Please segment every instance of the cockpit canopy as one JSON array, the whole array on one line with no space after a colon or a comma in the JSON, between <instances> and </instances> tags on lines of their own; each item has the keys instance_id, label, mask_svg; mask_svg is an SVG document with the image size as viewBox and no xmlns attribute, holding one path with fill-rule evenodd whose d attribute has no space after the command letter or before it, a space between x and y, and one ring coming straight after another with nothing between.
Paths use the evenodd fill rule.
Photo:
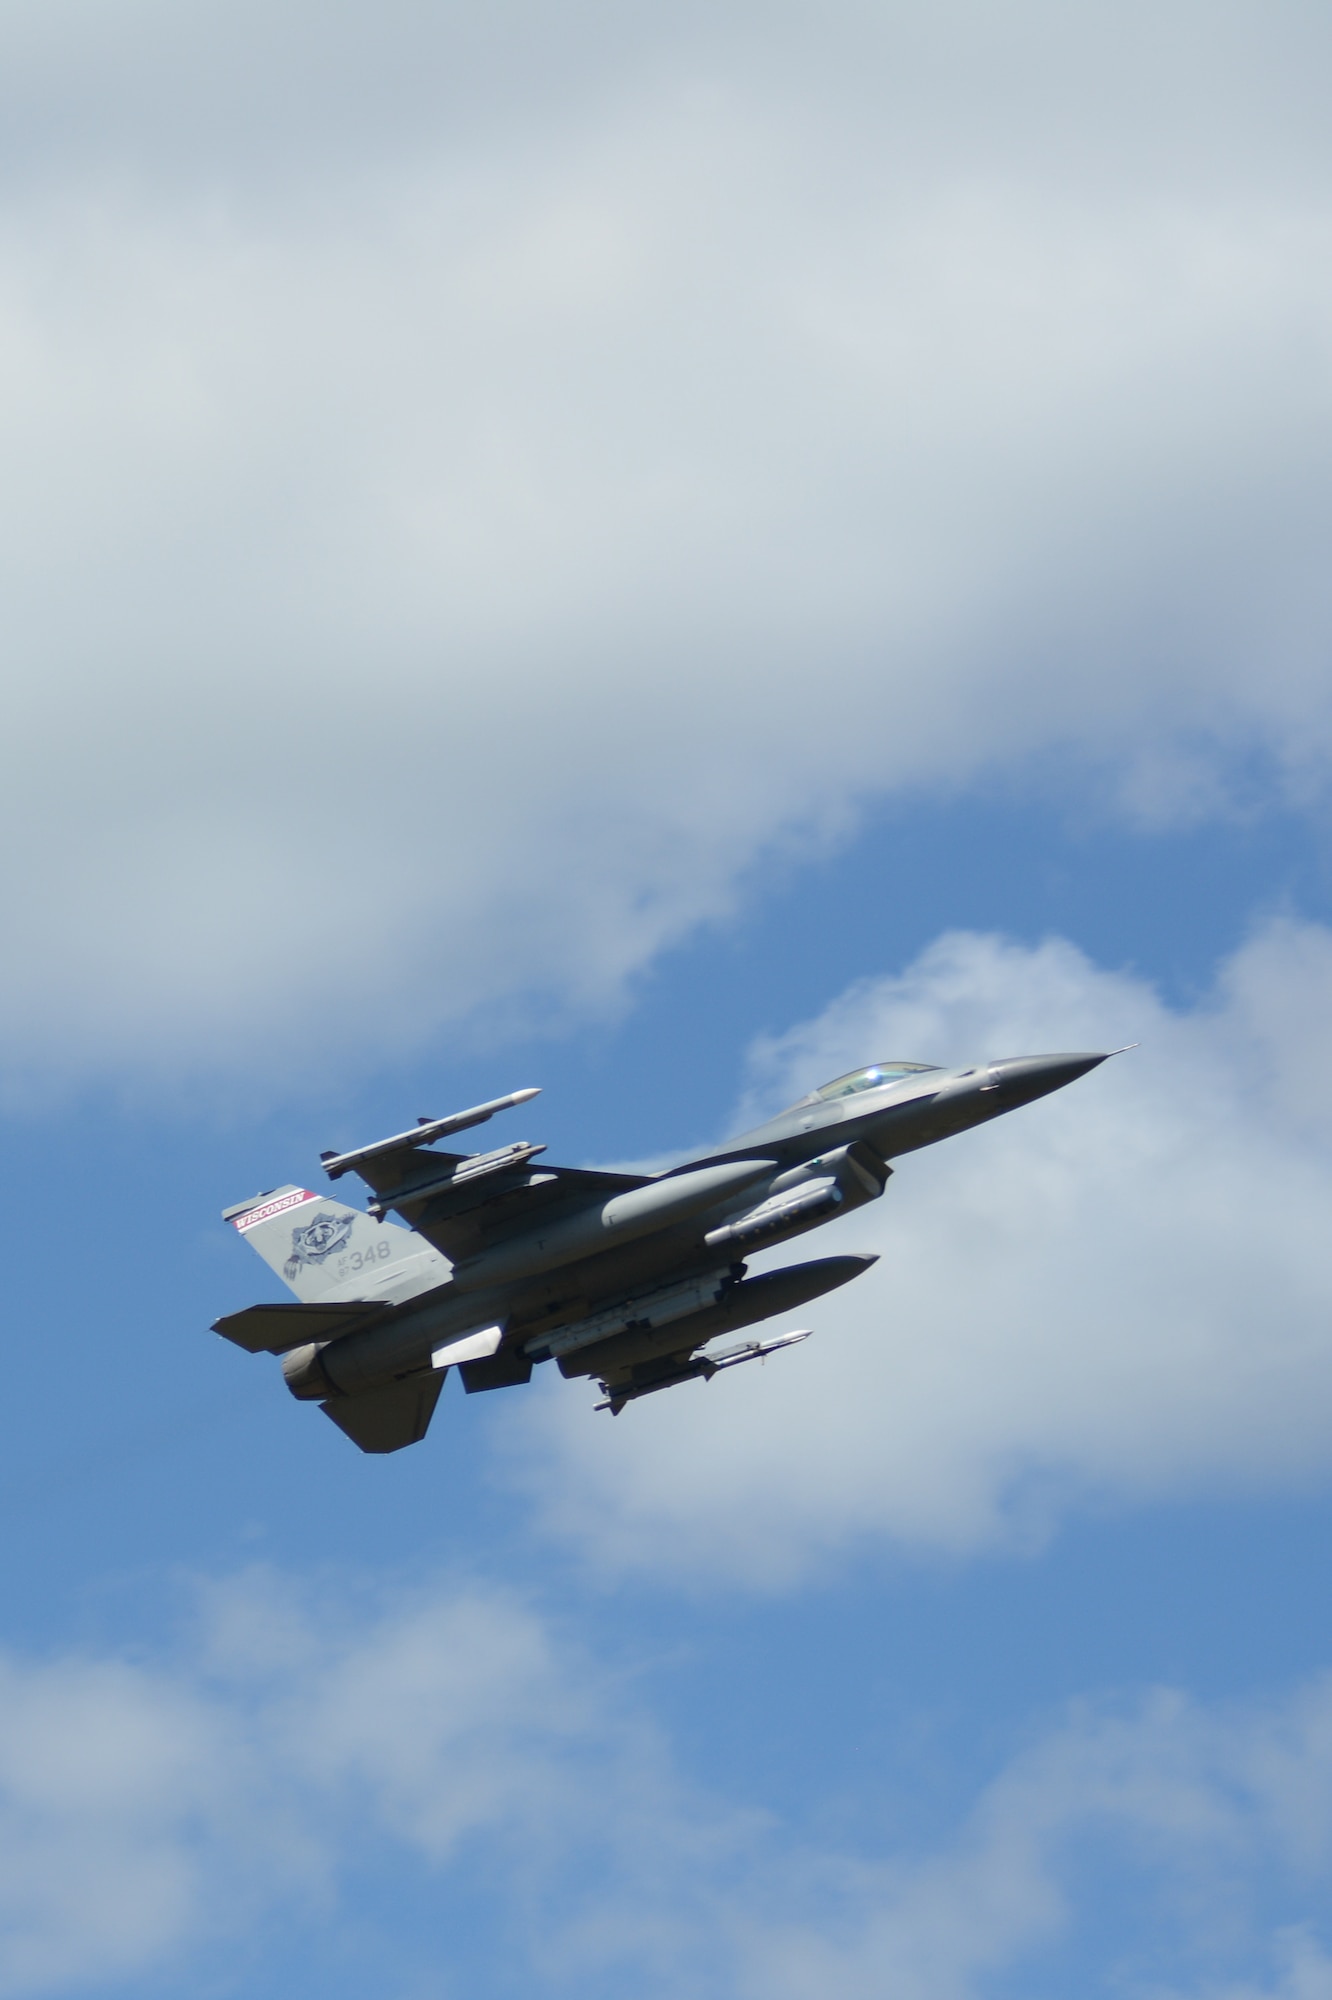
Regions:
<instances>
[{"instance_id":1,"label":"cockpit canopy","mask_svg":"<svg viewBox=\"0 0 1332 2000\"><path fill-rule=\"evenodd\" d=\"M886 1061L844 1075L820 1087L801 1100L802 1104L836 1099L896 1083L908 1077L937 1070L939 1066L916 1062Z\"/></svg>"}]
</instances>

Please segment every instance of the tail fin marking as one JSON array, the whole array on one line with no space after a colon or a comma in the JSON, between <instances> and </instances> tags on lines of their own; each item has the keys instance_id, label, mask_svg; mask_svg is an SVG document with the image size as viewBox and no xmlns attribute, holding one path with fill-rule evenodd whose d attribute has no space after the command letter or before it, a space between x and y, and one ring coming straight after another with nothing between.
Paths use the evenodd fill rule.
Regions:
<instances>
[{"instance_id":1,"label":"tail fin marking","mask_svg":"<svg viewBox=\"0 0 1332 2000\"><path fill-rule=\"evenodd\" d=\"M452 1267L447 1259L414 1232L304 1188L288 1185L224 1212L226 1218L302 1301L312 1303L335 1291L348 1298L403 1291L402 1281L410 1276L412 1292L430 1289L447 1278Z\"/></svg>"}]
</instances>

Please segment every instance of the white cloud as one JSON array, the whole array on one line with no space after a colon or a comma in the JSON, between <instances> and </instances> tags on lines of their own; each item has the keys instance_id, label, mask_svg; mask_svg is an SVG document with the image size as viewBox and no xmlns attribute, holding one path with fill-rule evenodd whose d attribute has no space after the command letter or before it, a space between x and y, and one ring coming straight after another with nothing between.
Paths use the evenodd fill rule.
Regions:
<instances>
[{"instance_id":1,"label":"white cloud","mask_svg":"<svg viewBox=\"0 0 1332 2000\"><path fill-rule=\"evenodd\" d=\"M721 1880L746 1867L765 1826L760 1814L690 1791L653 1726L612 1670L506 1592L444 1585L396 1595L329 1577L325 1597L289 1577L260 1572L202 1589L198 1630L172 1661L151 1666L97 1656L40 1662L4 1656L0 1669L0 1995L118 1989L120 1981L186 1969L200 1953L224 1984L266 1936L365 1930L381 1922L380 1906L354 1885L385 1864L397 1886L383 1910L379 1976L395 1992L418 1957L451 1979L454 1960L488 1936L482 1966L526 1963L541 1990L588 1990L587 1978L631 1966L644 1993L712 1991L707 1963L725 1945ZM422 1871L435 1883L455 1874L469 1885L465 1943L432 1894L424 1934L412 1887Z\"/></svg>"},{"instance_id":2,"label":"white cloud","mask_svg":"<svg viewBox=\"0 0 1332 2000\"><path fill-rule=\"evenodd\" d=\"M34 1665L9 1658L0 1667L4 1717L0 1727L0 1993L39 1993L124 1976L194 1943L207 1918L210 1885L224 1886L242 1920L253 1919L259 1870L285 1895L299 1886L299 1863L247 1809L260 1782L248 1746L195 1690L165 1675L105 1660ZM239 1831L255 1836L249 1857L237 1850Z\"/></svg>"},{"instance_id":3,"label":"white cloud","mask_svg":"<svg viewBox=\"0 0 1332 2000\"><path fill-rule=\"evenodd\" d=\"M646 28L615 10L493 10L343 9L335 29L290 1L269 9L129 7L112 16L83 5L0 13L0 93L13 97L0 173L0 578L6 606L6 730L0 752L0 917L9 950L0 1031L11 1061L93 1065L287 1062L354 1042L377 1050L477 1007L540 992L576 1009L604 1004L632 968L728 899L768 841L844 828L865 796L1071 753L1148 820L1218 810L1230 758L1268 757L1290 785L1322 788L1329 745L1321 519L1326 507L1332 162L1316 92L1328 36L1304 8L1009 9L1001 33L984 7L674 11Z\"/></svg>"},{"instance_id":4,"label":"white cloud","mask_svg":"<svg viewBox=\"0 0 1332 2000\"><path fill-rule=\"evenodd\" d=\"M348 1584L343 1603L319 1602L291 1582L261 1573L204 1591L199 1632L176 1660L155 1667L97 1656L33 1663L8 1654L0 1666L0 1994L86 1990L179 1965L200 1949L242 1955L273 1917L325 1927L334 1920L336 1882L363 1862L367 1842L418 1855L437 1868L488 1839L505 1883L541 1878L552 1839L596 1840L578 1800L600 1773L624 1828L632 1821L632 1780L651 1760L633 1719L592 1704L606 1681L512 1598L462 1589L375 1602Z\"/></svg>"},{"instance_id":5,"label":"white cloud","mask_svg":"<svg viewBox=\"0 0 1332 2000\"><path fill-rule=\"evenodd\" d=\"M1328 1851L1330 1688L1319 1682L1265 1708L1207 1708L1165 1691L1118 1712L1081 1705L986 1787L954 1839L937 1853L859 1877L840 1928L779 1920L758 1947L747 1991L795 2000L835 1991L853 2000L890 1991L906 2000L964 2000L1001 1990L1053 1948L1074 1956L1078 1990L1142 1995L1144 2000L1258 2000L1259 1986L1234 1979L1242 1967L1263 1965L1261 1993L1296 2000L1321 2000L1332 1988L1332 1965L1309 1922L1271 1921L1272 1905L1323 1910L1319 1879ZM1079 1929L1115 1909L1111 1935L1079 1950Z\"/></svg>"},{"instance_id":6,"label":"white cloud","mask_svg":"<svg viewBox=\"0 0 1332 2000\"><path fill-rule=\"evenodd\" d=\"M981 2000L1050 1961L1077 1964L1080 1989L1179 2000L1322 2000L1328 1991L1326 1872L1332 1849L1332 1687L1323 1679L1259 1704L1207 1706L1166 1690L1111 1705L1079 1702L1046 1726L981 1789L953 1827L891 1853L826 1850L682 1774L642 1707L641 1689L505 1595L436 1586L397 1600L327 1580L346 1595L318 1603L286 1578L257 1575L205 1590L201 1629L175 1660L152 1666L96 1657L37 1662L8 1655L0 1668L0 1994L107 1991L163 1974L190 1983L195 1963L224 1984L278 1923L288 1944L316 1931L327 1944L350 1909L360 1938L384 1925L378 1977L392 1991L419 1951L447 1987L461 1945L436 1896L453 1875L469 1883L473 1920L495 1938L469 1991L507 1990L516 1965L529 1991L791 2000L893 1993L906 2000ZM399 1886L388 1909L352 1891L358 1873L385 1866ZM433 1887L424 1932L411 1887L414 1861ZM1118 1918L1108 1963L1101 1922L1111 1898Z\"/></svg>"},{"instance_id":7,"label":"white cloud","mask_svg":"<svg viewBox=\"0 0 1332 2000\"><path fill-rule=\"evenodd\" d=\"M882 1201L763 1261L789 1264L807 1249L879 1252L874 1270L812 1309L817 1338L774 1361L594 1418L579 1387L545 1384L498 1432L541 1497L541 1518L601 1562L782 1582L864 1535L954 1551L1041 1537L1066 1506L1132 1503L1161 1495L1323 1485L1332 1466L1332 1281L1326 1230L1332 1187L1326 1120L1325 1023L1332 1008L1332 934L1282 921L1258 935L1223 969L1215 995L1192 1012L1173 1013L1141 979L1098 969L1060 940L1032 949L965 933L942 938L901 976L857 985L818 1019L755 1052L755 1085L733 1130L863 1061L897 1056L956 1063L1051 1050L1143 1045L1050 1099L901 1161Z\"/></svg>"}]
</instances>

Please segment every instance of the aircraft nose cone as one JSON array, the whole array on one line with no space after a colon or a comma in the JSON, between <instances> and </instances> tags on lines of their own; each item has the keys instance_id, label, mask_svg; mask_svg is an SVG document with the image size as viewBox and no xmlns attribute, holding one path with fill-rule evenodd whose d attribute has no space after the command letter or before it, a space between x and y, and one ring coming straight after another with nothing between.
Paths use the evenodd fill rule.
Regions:
<instances>
[{"instance_id":1,"label":"aircraft nose cone","mask_svg":"<svg viewBox=\"0 0 1332 2000\"><path fill-rule=\"evenodd\" d=\"M1030 1102L1067 1085L1107 1059L1107 1052L1055 1054L999 1060L990 1065L985 1089L996 1091L1006 1109Z\"/></svg>"}]
</instances>

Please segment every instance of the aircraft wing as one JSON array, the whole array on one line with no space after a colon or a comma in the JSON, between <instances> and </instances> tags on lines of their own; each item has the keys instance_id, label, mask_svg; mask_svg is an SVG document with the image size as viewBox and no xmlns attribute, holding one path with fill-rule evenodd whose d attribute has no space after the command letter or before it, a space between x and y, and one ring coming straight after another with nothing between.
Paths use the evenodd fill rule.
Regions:
<instances>
[{"instance_id":1,"label":"aircraft wing","mask_svg":"<svg viewBox=\"0 0 1332 2000\"><path fill-rule=\"evenodd\" d=\"M490 1154L467 1156L409 1147L363 1159L351 1168L372 1189L371 1212L381 1217L392 1210L455 1263L507 1235L522 1233L553 1209L579 1205L600 1194L602 1199L646 1184L649 1177L544 1165L535 1170L529 1163L543 1148L519 1144Z\"/></svg>"},{"instance_id":2,"label":"aircraft wing","mask_svg":"<svg viewBox=\"0 0 1332 2000\"><path fill-rule=\"evenodd\" d=\"M211 1328L249 1352L281 1354L310 1341L332 1339L383 1314L392 1308L376 1302L345 1302L333 1305L285 1303L259 1304L220 1318Z\"/></svg>"},{"instance_id":3,"label":"aircraft wing","mask_svg":"<svg viewBox=\"0 0 1332 2000\"><path fill-rule=\"evenodd\" d=\"M320 1405L331 1420L367 1454L387 1454L422 1440L428 1429L447 1371L442 1369L395 1382L360 1395L332 1398Z\"/></svg>"}]
</instances>

